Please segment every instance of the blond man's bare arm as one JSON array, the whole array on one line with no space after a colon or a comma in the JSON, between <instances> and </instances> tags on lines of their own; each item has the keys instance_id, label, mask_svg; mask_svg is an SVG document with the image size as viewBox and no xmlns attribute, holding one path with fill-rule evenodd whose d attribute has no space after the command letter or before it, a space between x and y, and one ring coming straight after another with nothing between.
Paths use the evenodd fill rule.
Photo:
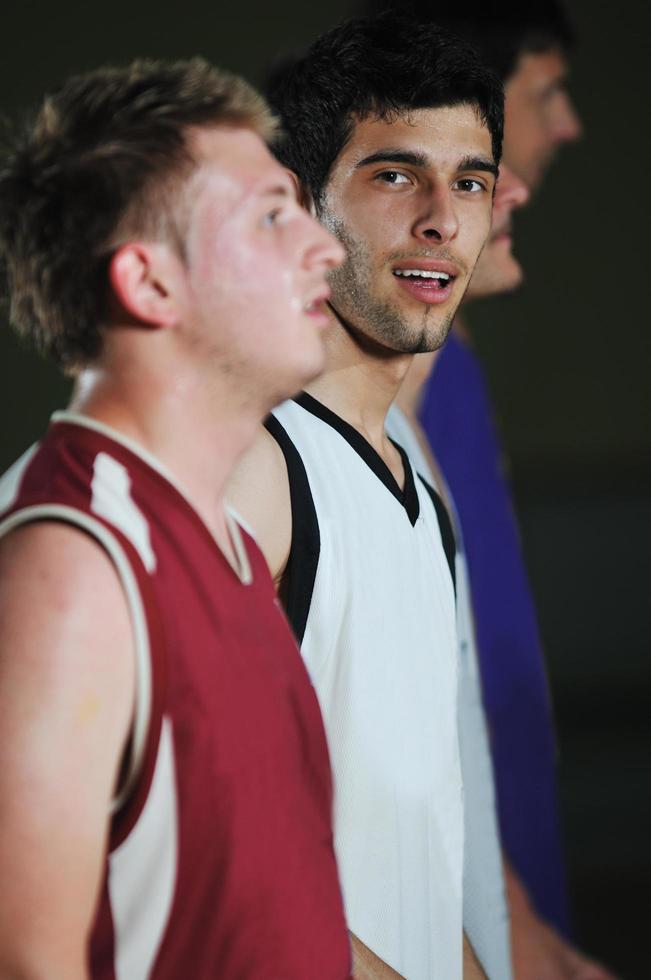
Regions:
<instances>
[{"instance_id":1,"label":"blond man's bare arm","mask_svg":"<svg viewBox=\"0 0 651 980\"><path fill-rule=\"evenodd\" d=\"M87 977L87 943L102 879L111 801L124 748L130 728L135 684L133 641L126 601L115 571L105 552L88 536L66 524L40 523L16 530L0 542L0 976L20 980L81 980Z\"/></svg>"}]
</instances>

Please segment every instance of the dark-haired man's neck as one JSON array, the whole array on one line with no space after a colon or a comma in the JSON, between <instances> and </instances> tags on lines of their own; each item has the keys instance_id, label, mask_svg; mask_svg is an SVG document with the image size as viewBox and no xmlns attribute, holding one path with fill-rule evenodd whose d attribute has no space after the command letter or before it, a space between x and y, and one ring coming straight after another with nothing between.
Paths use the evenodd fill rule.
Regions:
<instances>
[{"instance_id":1,"label":"dark-haired man's neck","mask_svg":"<svg viewBox=\"0 0 651 980\"><path fill-rule=\"evenodd\" d=\"M383 348L364 337L348 325L344 326L333 318L333 323L326 335L326 366L323 373L305 388L308 392L360 432L390 466L395 457L395 450L385 434L386 416L408 370L414 355L396 353Z\"/></svg>"}]
</instances>

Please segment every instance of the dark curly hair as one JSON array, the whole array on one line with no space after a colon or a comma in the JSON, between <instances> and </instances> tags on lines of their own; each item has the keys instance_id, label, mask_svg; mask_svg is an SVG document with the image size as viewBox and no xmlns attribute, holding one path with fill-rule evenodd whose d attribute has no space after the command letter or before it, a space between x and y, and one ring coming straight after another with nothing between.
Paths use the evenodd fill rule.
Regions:
<instances>
[{"instance_id":1,"label":"dark curly hair","mask_svg":"<svg viewBox=\"0 0 651 980\"><path fill-rule=\"evenodd\" d=\"M332 167L351 135L355 122L371 116L389 120L416 109L458 105L466 102L476 107L491 136L495 163L500 161L503 130L503 93L501 83L490 69L484 67L472 47L443 29L430 25L419 26L417 31L409 17L386 15L348 20L317 39L304 55L278 64L270 74L264 90L272 108L281 119L282 131L273 148L280 161L297 174L318 207Z\"/></svg>"},{"instance_id":2,"label":"dark curly hair","mask_svg":"<svg viewBox=\"0 0 651 980\"><path fill-rule=\"evenodd\" d=\"M0 165L0 258L10 299L10 318L19 332L29 338L41 352L49 353L69 372L94 359L101 350L101 323L106 314L108 260L115 247L132 235L173 236L178 183L194 166L186 142L188 126L244 125L270 140L274 131L274 120L261 97L240 78L218 70L200 59L174 63L138 61L125 68L108 67L70 78L61 88L46 96L33 120L9 136Z\"/></svg>"}]
</instances>

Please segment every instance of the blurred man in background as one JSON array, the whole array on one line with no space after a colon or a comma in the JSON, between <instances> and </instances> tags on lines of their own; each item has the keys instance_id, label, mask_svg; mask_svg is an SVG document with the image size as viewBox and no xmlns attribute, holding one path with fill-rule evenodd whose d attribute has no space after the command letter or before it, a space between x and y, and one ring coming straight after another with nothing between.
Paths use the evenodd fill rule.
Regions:
<instances>
[{"instance_id":1,"label":"blurred man in background","mask_svg":"<svg viewBox=\"0 0 651 980\"><path fill-rule=\"evenodd\" d=\"M512 926L514 964L517 977L601 977L607 974L578 955L561 937L568 934L569 925L557 807L553 721L535 612L526 576L485 381L461 318L457 318L448 342L439 354L417 357L398 399L413 422L420 418L429 443L453 494L468 561L485 705L489 723L504 853L510 863L507 875ZM564 85L574 33L561 6L552 0L541 0L527 5L494 2L470 3L458 8L424 0L410 6L415 19L442 24L470 40L505 82L504 178L520 183L516 200L497 191L493 228L469 286L466 302L515 289L523 279L522 270L511 250L511 209L526 202L527 189L535 190L559 148L580 137L580 124Z\"/></svg>"}]
</instances>

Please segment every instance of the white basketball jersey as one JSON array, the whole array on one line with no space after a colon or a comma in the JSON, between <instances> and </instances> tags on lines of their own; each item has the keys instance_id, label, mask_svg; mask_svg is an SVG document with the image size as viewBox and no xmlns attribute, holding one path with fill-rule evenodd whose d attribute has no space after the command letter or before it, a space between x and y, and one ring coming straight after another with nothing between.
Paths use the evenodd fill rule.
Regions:
<instances>
[{"instance_id":1,"label":"white basketball jersey","mask_svg":"<svg viewBox=\"0 0 651 980\"><path fill-rule=\"evenodd\" d=\"M459 730L464 797L464 814L465 836L463 888L463 920L466 933L487 975L490 980L511 980L512 974L508 915L496 805L493 769L481 689L469 579L461 532L457 519L456 573L459 653ZM409 421L394 404L387 417L387 431L406 451L415 469L434 485L434 477Z\"/></svg>"},{"instance_id":2,"label":"white basketball jersey","mask_svg":"<svg viewBox=\"0 0 651 980\"><path fill-rule=\"evenodd\" d=\"M437 496L414 473L404 452L405 484L403 492L380 457L356 430L305 393L275 410L267 426L285 453L292 492L293 536L284 598L318 695L329 740L335 787L335 843L349 927L374 953L409 980L460 980L462 973L462 891L463 813L457 723L457 648L454 585L438 522L448 520Z\"/></svg>"}]
</instances>

